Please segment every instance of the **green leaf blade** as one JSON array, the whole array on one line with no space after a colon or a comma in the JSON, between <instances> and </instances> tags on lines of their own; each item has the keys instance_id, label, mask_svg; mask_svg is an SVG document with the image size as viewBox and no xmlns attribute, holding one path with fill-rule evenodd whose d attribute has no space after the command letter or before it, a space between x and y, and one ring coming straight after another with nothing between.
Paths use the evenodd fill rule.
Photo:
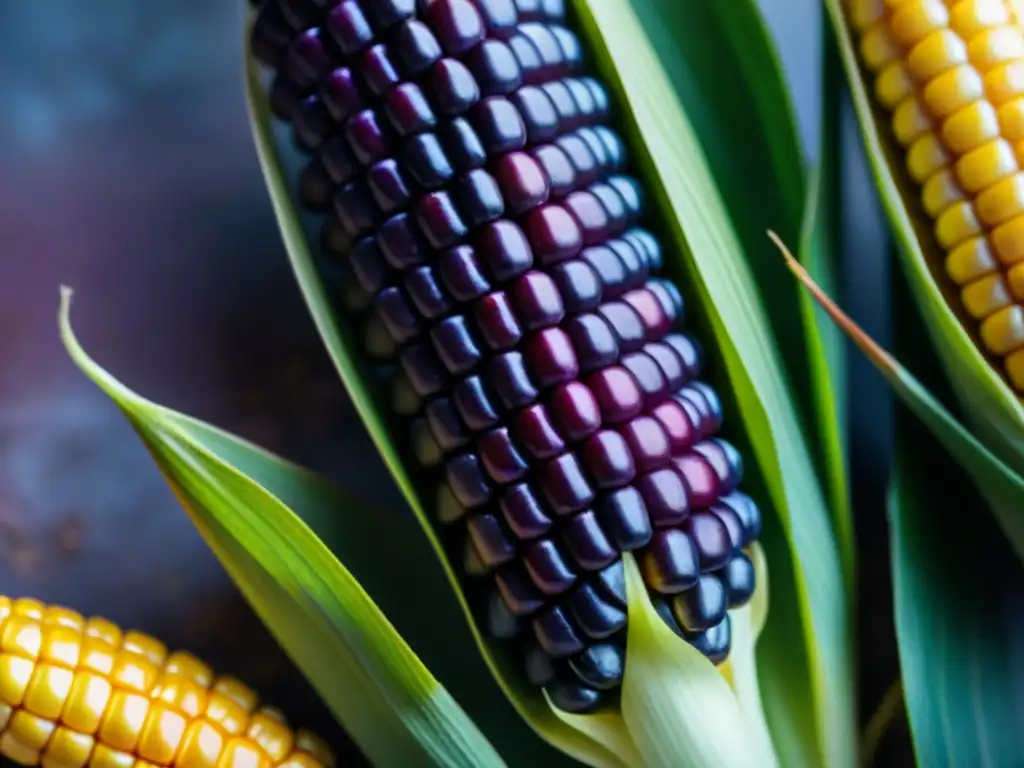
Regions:
<instances>
[{"instance_id":1,"label":"green leaf blade","mask_svg":"<svg viewBox=\"0 0 1024 768\"><path fill-rule=\"evenodd\" d=\"M92 361L75 339L68 318L70 291L64 291L61 315L62 338L74 362L125 412L198 528L256 612L301 669L367 757L376 764L403 765L504 766L504 762L483 735L417 657L358 582L296 515L260 484L208 450L202 439L194 440L183 426L192 420L167 416L172 413L135 395ZM277 481L304 488L303 503L337 510L346 499L325 483L310 483L303 472L281 461L273 464ZM264 465L272 460L266 453L248 455L250 466ZM235 440L231 451L239 456L248 450L244 442ZM230 440L226 433L218 433L221 441Z\"/></svg>"}]
</instances>

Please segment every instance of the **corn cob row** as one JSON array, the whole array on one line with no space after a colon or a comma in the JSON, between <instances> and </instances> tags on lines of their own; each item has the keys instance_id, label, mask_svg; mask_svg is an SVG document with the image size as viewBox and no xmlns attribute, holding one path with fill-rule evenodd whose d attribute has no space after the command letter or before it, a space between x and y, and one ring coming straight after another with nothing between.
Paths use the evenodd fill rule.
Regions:
<instances>
[{"instance_id":1,"label":"corn cob row","mask_svg":"<svg viewBox=\"0 0 1024 768\"><path fill-rule=\"evenodd\" d=\"M305 731L291 732L278 709L258 707L255 693L238 681L228 677L214 678L208 666L187 653L171 653L158 640L136 632L124 632L103 618L84 618L74 611L25 598L13 600L0 595L0 756L22 765L49 768L157 768L161 765L192 768L333 768L331 751L315 736Z\"/></svg>"},{"instance_id":2,"label":"corn cob row","mask_svg":"<svg viewBox=\"0 0 1024 768\"><path fill-rule=\"evenodd\" d=\"M492 635L519 644L527 677L565 711L591 711L622 682L626 615L622 552L635 550L655 605L675 631L718 663L727 657L730 643L729 608L746 603L754 589L753 565L744 550L759 533L760 517L754 502L737 491L743 465L735 448L715 437L723 419L717 394L699 379L703 354L694 338L674 330L683 317L683 299L671 282L655 277L663 258L656 238L642 226L643 188L626 171L625 146L608 124L611 107L606 90L583 70L582 45L566 25L561 0L266 0L253 27L253 51L273 72L271 108L292 125L296 144L312 156L298 186L303 205L326 214L321 245L351 273L338 297L346 313L364 323L366 351L393 384L393 409L408 420L413 454L439 478L436 519L480 597L481 616Z\"/></svg>"},{"instance_id":3,"label":"corn cob row","mask_svg":"<svg viewBox=\"0 0 1024 768\"><path fill-rule=\"evenodd\" d=\"M1000 360L1010 383L1019 393L1024 391L1024 126L1024 39L1016 2L1006 0L851 0L847 9L852 27L859 36L861 60L875 76L875 95L881 105L892 112L892 125L896 138L906 150L906 164L912 178L920 185L923 208L934 221L935 238L946 253L945 268L950 279L960 288L963 308L978 324L983 349Z\"/></svg>"}]
</instances>

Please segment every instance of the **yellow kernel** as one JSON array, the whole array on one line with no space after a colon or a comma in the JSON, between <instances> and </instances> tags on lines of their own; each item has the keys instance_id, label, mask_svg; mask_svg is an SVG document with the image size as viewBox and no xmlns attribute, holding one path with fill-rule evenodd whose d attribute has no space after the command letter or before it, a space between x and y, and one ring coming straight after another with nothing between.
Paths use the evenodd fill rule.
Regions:
<instances>
[{"instance_id":1,"label":"yellow kernel","mask_svg":"<svg viewBox=\"0 0 1024 768\"><path fill-rule=\"evenodd\" d=\"M0 731L2 731L7 725L14 711L12 706L5 704L0 704Z\"/></svg>"},{"instance_id":2,"label":"yellow kernel","mask_svg":"<svg viewBox=\"0 0 1024 768\"><path fill-rule=\"evenodd\" d=\"M897 139L902 146L907 146L923 134L933 130L933 123L923 104L917 98L909 98L902 101L896 108L893 114L893 129Z\"/></svg>"},{"instance_id":3,"label":"yellow kernel","mask_svg":"<svg viewBox=\"0 0 1024 768\"><path fill-rule=\"evenodd\" d=\"M934 134L927 134L916 141L909 147L906 160L908 170L915 181L920 183L948 164L950 159L941 143Z\"/></svg>"},{"instance_id":4,"label":"yellow kernel","mask_svg":"<svg viewBox=\"0 0 1024 768\"><path fill-rule=\"evenodd\" d=\"M953 4L950 13L950 26L961 38L968 40L984 30L994 27L1007 24L1009 19L1004 0L962 0Z\"/></svg>"},{"instance_id":5,"label":"yellow kernel","mask_svg":"<svg viewBox=\"0 0 1024 768\"><path fill-rule=\"evenodd\" d=\"M160 671L158 665L145 657L132 652L124 651L119 651L115 658L115 663L112 675L112 682L116 686L143 694L148 694L152 688Z\"/></svg>"},{"instance_id":6,"label":"yellow kernel","mask_svg":"<svg viewBox=\"0 0 1024 768\"><path fill-rule=\"evenodd\" d=\"M995 255L1002 264L1011 265L1024 261L1024 216L1018 216L994 229L991 234L991 240Z\"/></svg>"},{"instance_id":7,"label":"yellow kernel","mask_svg":"<svg viewBox=\"0 0 1024 768\"><path fill-rule=\"evenodd\" d=\"M181 768L197 768L216 765L224 747L225 738L218 728L207 721L201 719L192 721L186 731L176 763Z\"/></svg>"},{"instance_id":8,"label":"yellow kernel","mask_svg":"<svg viewBox=\"0 0 1024 768\"><path fill-rule=\"evenodd\" d=\"M875 84L876 94L879 101L886 108L892 108L914 93L914 84L908 73L901 62L894 62L883 69L878 76Z\"/></svg>"},{"instance_id":9,"label":"yellow kernel","mask_svg":"<svg viewBox=\"0 0 1024 768\"><path fill-rule=\"evenodd\" d=\"M230 735L237 735L244 732L249 720L249 712L235 701L222 694L215 693L209 697L205 715L208 719L214 722Z\"/></svg>"},{"instance_id":10,"label":"yellow kernel","mask_svg":"<svg viewBox=\"0 0 1024 768\"><path fill-rule=\"evenodd\" d=\"M62 716L62 723L75 730L87 734L94 734L99 728L101 721L111 699L113 690L109 681L104 677L86 672L80 672L75 675L75 679Z\"/></svg>"},{"instance_id":11,"label":"yellow kernel","mask_svg":"<svg viewBox=\"0 0 1024 768\"><path fill-rule=\"evenodd\" d=\"M157 704L151 709L142 732L137 751L141 757L159 764L169 765L182 742L188 722L184 716L164 706Z\"/></svg>"},{"instance_id":12,"label":"yellow kernel","mask_svg":"<svg viewBox=\"0 0 1024 768\"><path fill-rule=\"evenodd\" d=\"M85 620L83 616L77 612L61 606L46 606L44 613L42 623L47 626L59 626L68 628L74 630L81 631L84 626Z\"/></svg>"},{"instance_id":13,"label":"yellow kernel","mask_svg":"<svg viewBox=\"0 0 1024 768\"><path fill-rule=\"evenodd\" d=\"M1002 223L1019 214L1024 212L1024 174L1014 173L989 187L975 198L975 207L979 220L987 226L994 226Z\"/></svg>"},{"instance_id":14,"label":"yellow kernel","mask_svg":"<svg viewBox=\"0 0 1024 768\"><path fill-rule=\"evenodd\" d=\"M93 737L78 733L68 728L58 727L49 742L43 755L41 764L42 768L84 768L87 764L95 743Z\"/></svg>"},{"instance_id":15,"label":"yellow kernel","mask_svg":"<svg viewBox=\"0 0 1024 768\"><path fill-rule=\"evenodd\" d=\"M272 768L272 764L265 754L257 747L251 743L244 740L235 738L228 742L216 768Z\"/></svg>"},{"instance_id":16,"label":"yellow kernel","mask_svg":"<svg viewBox=\"0 0 1024 768\"><path fill-rule=\"evenodd\" d=\"M40 660L70 669L76 668L80 660L82 636L79 631L64 625L49 626L45 631L39 656Z\"/></svg>"},{"instance_id":17,"label":"yellow kernel","mask_svg":"<svg viewBox=\"0 0 1024 768\"><path fill-rule=\"evenodd\" d=\"M12 602L9 597L4 596L0 596L0 627L6 621L7 617L11 615L12 611Z\"/></svg>"},{"instance_id":18,"label":"yellow kernel","mask_svg":"<svg viewBox=\"0 0 1024 768\"><path fill-rule=\"evenodd\" d=\"M947 256L945 265L947 273L951 280L958 285L963 285L996 271L999 266L992 254L988 241L983 235L966 241L952 249Z\"/></svg>"},{"instance_id":19,"label":"yellow kernel","mask_svg":"<svg viewBox=\"0 0 1024 768\"><path fill-rule=\"evenodd\" d=\"M197 717L205 710L208 697L207 691L201 686L194 682L178 676L163 676L158 681L151 698L155 701L159 701L170 706L182 714L189 717Z\"/></svg>"},{"instance_id":20,"label":"yellow kernel","mask_svg":"<svg viewBox=\"0 0 1024 768\"><path fill-rule=\"evenodd\" d=\"M334 764L334 760L333 753L325 742L319 737L308 731L300 729L297 733L295 748L312 756L320 763L328 768L332 768Z\"/></svg>"},{"instance_id":21,"label":"yellow kernel","mask_svg":"<svg viewBox=\"0 0 1024 768\"><path fill-rule=\"evenodd\" d=\"M1020 305L1014 304L1004 308L993 314L983 321L980 327L980 336L986 348L993 354L999 356L1005 355L1024 344L1024 310Z\"/></svg>"},{"instance_id":22,"label":"yellow kernel","mask_svg":"<svg viewBox=\"0 0 1024 768\"><path fill-rule=\"evenodd\" d=\"M1018 299L1024 298L1024 264L1018 264L1008 270L1006 274L1006 281L1012 294Z\"/></svg>"},{"instance_id":23,"label":"yellow kernel","mask_svg":"<svg viewBox=\"0 0 1024 768\"><path fill-rule=\"evenodd\" d=\"M205 688L212 684L213 676L211 668L203 662L190 654L182 652L175 652L169 656L163 670L165 674L181 676Z\"/></svg>"},{"instance_id":24,"label":"yellow kernel","mask_svg":"<svg viewBox=\"0 0 1024 768\"><path fill-rule=\"evenodd\" d=\"M1012 353L1005 358L1004 364L1007 375L1013 387L1019 391L1024 390L1024 349L1020 349Z\"/></svg>"},{"instance_id":25,"label":"yellow kernel","mask_svg":"<svg viewBox=\"0 0 1024 768\"><path fill-rule=\"evenodd\" d=\"M970 195L985 189L1019 170L1014 150L1007 141L997 140L983 145L963 156L956 164L956 172L962 188Z\"/></svg>"},{"instance_id":26,"label":"yellow kernel","mask_svg":"<svg viewBox=\"0 0 1024 768\"><path fill-rule=\"evenodd\" d=\"M1007 25L991 29L979 34L971 40L967 48L967 53L971 62L979 69L986 71L1001 63L1021 58L1024 54L1024 40L1018 30L1012 26Z\"/></svg>"},{"instance_id":27,"label":"yellow kernel","mask_svg":"<svg viewBox=\"0 0 1024 768\"><path fill-rule=\"evenodd\" d=\"M901 51L893 42L884 23L877 23L862 36L860 44L860 52L866 66L872 71L876 71L885 65L901 58Z\"/></svg>"},{"instance_id":28,"label":"yellow kernel","mask_svg":"<svg viewBox=\"0 0 1024 768\"><path fill-rule=\"evenodd\" d=\"M114 667L116 655L115 648L102 639L95 637L87 637L82 644L79 668L103 675L110 675Z\"/></svg>"},{"instance_id":29,"label":"yellow kernel","mask_svg":"<svg viewBox=\"0 0 1024 768\"><path fill-rule=\"evenodd\" d=\"M123 650L135 653L144 657L154 664L159 665L163 664L167 656L167 647L157 639L138 632L126 632L122 645Z\"/></svg>"},{"instance_id":30,"label":"yellow kernel","mask_svg":"<svg viewBox=\"0 0 1024 768\"><path fill-rule=\"evenodd\" d=\"M38 622L42 621L45 610L45 605L40 601L33 598L17 598L12 605L12 613Z\"/></svg>"},{"instance_id":31,"label":"yellow kernel","mask_svg":"<svg viewBox=\"0 0 1024 768\"><path fill-rule=\"evenodd\" d=\"M34 660L38 658L42 642L42 634L41 627L37 620L20 615L15 614L8 620L0 637L0 649L5 653L14 654L25 658Z\"/></svg>"},{"instance_id":32,"label":"yellow kernel","mask_svg":"<svg viewBox=\"0 0 1024 768\"><path fill-rule=\"evenodd\" d=\"M1011 61L993 69L984 76L984 90L991 102L998 106L1024 95L1024 61Z\"/></svg>"},{"instance_id":33,"label":"yellow kernel","mask_svg":"<svg viewBox=\"0 0 1024 768\"><path fill-rule=\"evenodd\" d=\"M1013 302L1008 289L1002 276L998 273L994 273L974 281L966 286L961 293L962 304L968 313L975 319L983 319Z\"/></svg>"},{"instance_id":34,"label":"yellow kernel","mask_svg":"<svg viewBox=\"0 0 1024 768\"><path fill-rule=\"evenodd\" d=\"M870 25L874 24L883 18L885 14L885 7L882 0L855 0L850 3L849 14L851 24L856 31L862 31Z\"/></svg>"},{"instance_id":35,"label":"yellow kernel","mask_svg":"<svg viewBox=\"0 0 1024 768\"><path fill-rule=\"evenodd\" d=\"M70 692L74 677L74 673L70 670L46 664L38 664L34 672L27 690L24 702L25 709L37 715L55 720L59 717Z\"/></svg>"},{"instance_id":36,"label":"yellow kernel","mask_svg":"<svg viewBox=\"0 0 1024 768\"><path fill-rule=\"evenodd\" d=\"M945 168L931 175L925 182L922 188L922 203L928 215L934 218L952 204L965 199L965 195L958 183L955 175L951 169Z\"/></svg>"},{"instance_id":37,"label":"yellow kernel","mask_svg":"<svg viewBox=\"0 0 1024 768\"><path fill-rule=\"evenodd\" d=\"M1011 100L997 109L996 113L999 126L1002 137L1008 140L1013 141L1024 139L1024 97Z\"/></svg>"},{"instance_id":38,"label":"yellow kernel","mask_svg":"<svg viewBox=\"0 0 1024 768\"><path fill-rule=\"evenodd\" d=\"M279 709L272 706L264 705L259 709L259 713L267 717L280 723L285 724L286 720L283 712Z\"/></svg>"},{"instance_id":39,"label":"yellow kernel","mask_svg":"<svg viewBox=\"0 0 1024 768\"><path fill-rule=\"evenodd\" d=\"M968 63L968 48L960 38L950 30L943 29L932 33L912 48L907 56L907 68L912 77L925 82L954 67Z\"/></svg>"},{"instance_id":40,"label":"yellow kernel","mask_svg":"<svg viewBox=\"0 0 1024 768\"><path fill-rule=\"evenodd\" d=\"M4 756L17 763L28 766L35 765L39 762L40 756L37 750L34 750L18 741L10 730L0 734L0 755Z\"/></svg>"},{"instance_id":41,"label":"yellow kernel","mask_svg":"<svg viewBox=\"0 0 1024 768\"><path fill-rule=\"evenodd\" d=\"M950 151L958 155L976 148L986 142L1000 137L1000 126L996 111L988 101L977 101L958 111L945 120L941 129L943 141Z\"/></svg>"},{"instance_id":42,"label":"yellow kernel","mask_svg":"<svg viewBox=\"0 0 1024 768\"><path fill-rule=\"evenodd\" d=\"M88 765L91 768L135 768L136 764L134 755L114 749L99 742L95 747Z\"/></svg>"},{"instance_id":43,"label":"yellow kernel","mask_svg":"<svg viewBox=\"0 0 1024 768\"><path fill-rule=\"evenodd\" d=\"M923 100L933 116L942 119L983 98L985 94L984 84L978 71L970 66L961 66L947 71L935 78L922 89Z\"/></svg>"},{"instance_id":44,"label":"yellow kernel","mask_svg":"<svg viewBox=\"0 0 1024 768\"><path fill-rule=\"evenodd\" d=\"M32 660L3 653L0 657L0 701L15 707L21 705L32 676L35 664Z\"/></svg>"},{"instance_id":45,"label":"yellow kernel","mask_svg":"<svg viewBox=\"0 0 1024 768\"><path fill-rule=\"evenodd\" d=\"M86 624L85 633L87 637L100 640L111 646L119 646L121 641L122 634L120 629L113 623L105 619L97 617L91 617Z\"/></svg>"},{"instance_id":46,"label":"yellow kernel","mask_svg":"<svg viewBox=\"0 0 1024 768\"><path fill-rule=\"evenodd\" d=\"M124 751L132 752L138 742L150 707L150 701L144 696L115 689L103 718L99 732L99 740L103 743Z\"/></svg>"},{"instance_id":47,"label":"yellow kernel","mask_svg":"<svg viewBox=\"0 0 1024 768\"><path fill-rule=\"evenodd\" d=\"M293 732L276 717L268 715L265 709L254 715L249 724L246 735L255 742L276 762L283 760L291 751L294 739Z\"/></svg>"},{"instance_id":48,"label":"yellow kernel","mask_svg":"<svg viewBox=\"0 0 1024 768\"><path fill-rule=\"evenodd\" d=\"M14 714L9 723L7 731L21 744L36 752L42 751L55 730L56 725L51 721L32 714L24 710L18 710Z\"/></svg>"},{"instance_id":49,"label":"yellow kernel","mask_svg":"<svg viewBox=\"0 0 1024 768\"><path fill-rule=\"evenodd\" d=\"M254 691L237 679L227 676L222 676L213 686L212 691L228 698L235 702L249 714L257 707L258 698Z\"/></svg>"},{"instance_id":50,"label":"yellow kernel","mask_svg":"<svg viewBox=\"0 0 1024 768\"><path fill-rule=\"evenodd\" d=\"M948 26L949 16L946 7L938 0L917 0L916 2L906 3L892 14L890 18L890 28L895 41L903 45L913 45L933 32Z\"/></svg>"},{"instance_id":51,"label":"yellow kernel","mask_svg":"<svg viewBox=\"0 0 1024 768\"><path fill-rule=\"evenodd\" d=\"M935 229L936 237L940 245L947 250L972 237L981 234L982 230L971 204L965 201L951 206L937 217Z\"/></svg>"}]
</instances>

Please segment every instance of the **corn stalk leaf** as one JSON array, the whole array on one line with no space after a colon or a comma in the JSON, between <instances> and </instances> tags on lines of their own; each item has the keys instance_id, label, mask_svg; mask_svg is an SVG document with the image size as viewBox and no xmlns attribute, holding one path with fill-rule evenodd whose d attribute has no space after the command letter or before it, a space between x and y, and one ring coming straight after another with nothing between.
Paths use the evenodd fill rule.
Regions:
<instances>
[{"instance_id":1,"label":"corn stalk leaf","mask_svg":"<svg viewBox=\"0 0 1024 768\"><path fill-rule=\"evenodd\" d=\"M869 86L858 63L855 45L839 0L825 0L836 35L871 168L882 203L888 215L912 298L920 310L928 334L973 432L981 442L1017 473L1024 473L1024 406L979 350L944 276L942 254L918 202L918 195L904 169L902 158L886 120L871 98Z\"/></svg>"},{"instance_id":2,"label":"corn stalk leaf","mask_svg":"<svg viewBox=\"0 0 1024 768\"><path fill-rule=\"evenodd\" d=\"M1024 563L1024 479L1005 463L960 422L950 411L914 374L867 335L811 278L782 246L785 257L794 273L831 317L877 367L906 407L924 423L932 434L959 463L983 496L1014 550Z\"/></svg>"},{"instance_id":3,"label":"corn stalk leaf","mask_svg":"<svg viewBox=\"0 0 1024 768\"><path fill-rule=\"evenodd\" d=\"M998 766L1019 764L1021 755L1020 724L1024 718L1024 651L1019 640L1024 629L1024 568L990 517L980 509L985 503L962 468L917 416L904 407L897 410L897 457L888 498L896 625L905 703L919 766ZM896 317L895 347L920 376L945 396L941 369L929 347L916 312ZM893 287L905 293L905 283L897 279Z\"/></svg>"},{"instance_id":4,"label":"corn stalk leaf","mask_svg":"<svg viewBox=\"0 0 1024 768\"><path fill-rule=\"evenodd\" d=\"M347 513L354 501L321 479L230 436L141 398L112 377L90 358L75 338L69 322L70 290L64 290L60 318L62 338L72 359L126 414L196 526L257 613L371 762L382 765L502 766L506 764L449 693L428 670L353 575L304 522L270 491L274 487L317 520L358 521L363 515ZM353 526L334 538L339 552L366 563L358 552L378 549L387 529L395 536L395 525L377 530L372 538L365 537L369 528ZM376 567L377 586L394 594L400 584ZM252 477L233 466L226 456L241 459ZM366 568L361 575L368 577L374 572Z\"/></svg>"},{"instance_id":5,"label":"corn stalk leaf","mask_svg":"<svg viewBox=\"0 0 1024 768\"><path fill-rule=\"evenodd\" d=\"M784 667L796 659L802 668L774 688L763 679L765 702L782 763L797 765L805 755L816 755L809 765L846 766L856 762L854 689L849 609L839 549L822 487L813 470L814 465L760 295L688 116L666 76L672 65L657 57L627 0L579 0L574 5L600 71L616 95L636 162L665 225L667 242L677 253L666 258L666 270L691 300L691 319L704 330L713 364L718 366L719 389L732 399L776 515L766 514L765 548L778 595L772 604L797 606L792 612L774 611L764 633L787 641L759 644L759 669ZM810 702L811 709L792 718L785 734L776 733L773 712L800 710ZM812 723L813 732L796 726L797 722Z\"/></svg>"}]
</instances>

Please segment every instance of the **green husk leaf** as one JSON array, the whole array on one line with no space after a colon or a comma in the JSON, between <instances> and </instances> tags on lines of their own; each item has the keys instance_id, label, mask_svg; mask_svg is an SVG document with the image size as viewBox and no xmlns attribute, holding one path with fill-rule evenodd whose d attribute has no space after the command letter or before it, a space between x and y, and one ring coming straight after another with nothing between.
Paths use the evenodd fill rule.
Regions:
<instances>
[{"instance_id":1,"label":"green husk leaf","mask_svg":"<svg viewBox=\"0 0 1024 768\"><path fill-rule=\"evenodd\" d=\"M1020 641L1024 627L1024 570L989 517L981 508L985 502L941 445L904 411L897 423L897 458L888 499L891 533L896 623L905 701L918 765L971 768L1018 765L1021 758L1020 724L1024 715L1020 693L1024 688L1024 661Z\"/></svg>"},{"instance_id":2,"label":"green husk leaf","mask_svg":"<svg viewBox=\"0 0 1024 768\"><path fill-rule=\"evenodd\" d=\"M927 427L968 474L985 499L1019 557L1024 561L1024 479L1006 464L957 420L936 396L931 393L910 371L875 342L825 294L780 243L780 247L793 272L836 323L858 346L886 378L899 398Z\"/></svg>"},{"instance_id":3,"label":"green husk leaf","mask_svg":"<svg viewBox=\"0 0 1024 768\"><path fill-rule=\"evenodd\" d=\"M659 616L650 601L640 572L631 553L624 556L628 602L628 617L625 673L622 685L622 717L642 760L633 765L666 766L713 766L720 768L772 767L778 765L769 741L766 748L752 730L734 692L725 678L706 657L690 645L681 641ZM744 612L745 620L734 623L735 642L741 646L754 644L748 607Z\"/></svg>"},{"instance_id":4,"label":"green husk leaf","mask_svg":"<svg viewBox=\"0 0 1024 768\"><path fill-rule=\"evenodd\" d=\"M825 0L834 27L872 172L898 246L904 273L909 281L912 296L922 315L926 329L974 434L991 451L1017 472L1024 474L1024 407L1003 378L984 357L966 327L953 295L944 295L943 288L949 287L942 278L943 256L918 201L918 194L903 168L902 153L898 151L884 115L873 104L870 88L859 66L855 45L839 0Z\"/></svg>"},{"instance_id":5,"label":"green husk leaf","mask_svg":"<svg viewBox=\"0 0 1024 768\"><path fill-rule=\"evenodd\" d=\"M626 112L626 129L635 160L667 227L666 245L677 251L666 255L666 269L691 300L691 317L698 315L708 333L704 338L717 364L729 375L724 391L733 397L776 515L766 514L764 541L775 585L793 590L774 604L797 606L793 611L774 611L765 633L779 639L759 646L758 657L767 709L783 764L795 764L813 754L812 765L852 766L856 759L854 688L849 610L840 555L823 490L813 470L814 465L756 285L688 118L668 81L664 69L650 47L629 4L623 0L579 0L574 4L599 68L615 94L620 109ZM796 661L802 665L784 678L776 674L769 685L764 676ZM775 729L785 721L787 733L780 740ZM791 713L775 720L774 712ZM810 730L797 724L811 722Z\"/></svg>"},{"instance_id":6,"label":"green husk leaf","mask_svg":"<svg viewBox=\"0 0 1024 768\"><path fill-rule=\"evenodd\" d=\"M255 61L247 54L246 65L247 98L251 126L261 166L289 258L300 287L325 346L353 403L384 462L409 505L444 570L478 647L495 680L520 715L541 738L567 755L588 765L604 768L621 768L626 765L618 756L598 742L559 719L540 692L530 687L506 647L485 637L476 623L453 567L432 527L425 500L420 496L405 466L398 444L393 438L383 415L387 406L376 399L380 393L371 391L369 378L359 366L356 344L339 323L337 314L328 297L309 246L309 237L290 191L291 186L283 157L274 138L266 93ZM545 758L545 765L554 765L565 757L552 753Z\"/></svg>"},{"instance_id":7,"label":"green husk leaf","mask_svg":"<svg viewBox=\"0 0 1024 768\"><path fill-rule=\"evenodd\" d=\"M190 431L194 421L146 400L124 387L91 359L76 340L69 321L70 290L63 289L60 319L62 339L72 359L125 413L198 528L256 612L306 676L369 760L380 765L414 765L505 766L501 758L457 703L426 668L359 583L314 533L256 478L270 476L269 485L291 488L291 496L305 507L341 515L351 499L302 470L261 452L250 452L245 443L213 429ZM248 477L215 452L204 439L212 433L222 446L229 441L234 456L246 455L246 464L257 477ZM344 541L347 550L376 546L380 540L352 540Z\"/></svg>"},{"instance_id":8,"label":"green husk leaf","mask_svg":"<svg viewBox=\"0 0 1024 768\"><path fill-rule=\"evenodd\" d=\"M901 666L903 695L918 764L968 767L1018 765L1021 755L1019 727L1024 711L1020 694L1024 683L1024 656L1019 639L1024 628L1024 570L991 518L979 508L985 505L959 463L916 416L903 406L896 413L896 459L888 500L896 630ZM911 309L894 317L894 346L919 379L928 382L939 398L950 396L941 368L926 339L919 315ZM906 282L896 275L893 282L894 304L908 301Z\"/></svg>"}]
</instances>

